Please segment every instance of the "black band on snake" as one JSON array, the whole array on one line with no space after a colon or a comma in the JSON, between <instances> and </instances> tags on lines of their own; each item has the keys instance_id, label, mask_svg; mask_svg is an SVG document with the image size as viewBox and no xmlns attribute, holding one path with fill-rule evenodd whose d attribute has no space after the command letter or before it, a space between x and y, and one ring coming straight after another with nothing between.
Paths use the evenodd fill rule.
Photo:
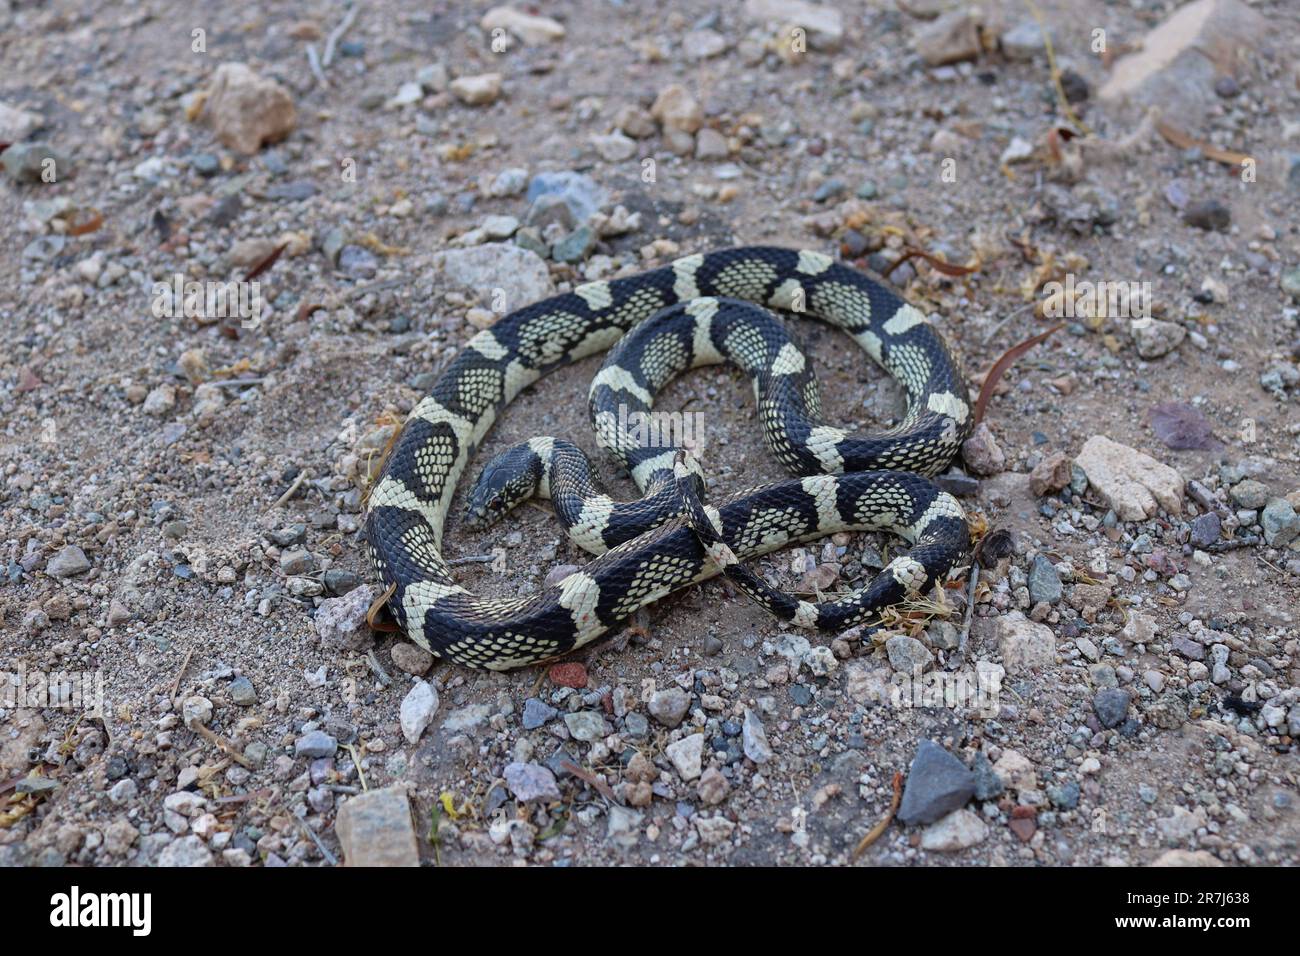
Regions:
<instances>
[{"instance_id":1,"label":"black band on snake","mask_svg":"<svg viewBox=\"0 0 1300 956\"><path fill-rule=\"evenodd\" d=\"M896 559L858 596L819 605L788 599L740 568L729 573L768 608L799 625L838 629L868 618L885 606L934 583L964 556L970 542L960 505L921 476L945 468L973 424L965 384L943 341L920 312L871 279L817 252L755 247L688 256L660 269L606 282L594 282L510 314L473 339L416 406L371 492L366 527L372 560L384 584L396 587L389 606L410 638L440 656L474 667L506 669L554 657L601 637L641 607L739 561L841 530L893 530L914 544L911 554ZM552 497L576 541L601 555L579 571L529 597L501 600L478 599L455 582L439 550L453 490L471 454L504 405L544 373L610 347L639 322L645 324L607 360L591 389L591 407L602 442L624 461L647 498L619 505L596 490L581 451L559 439L537 438L494 459L474 496L470 519L484 524L518 501L525 490ZM632 442L608 418L612 404L648 410L655 392L682 369L729 359L753 376L768 444L787 467L806 475L703 504L697 464L674 476L677 449ZM808 313L846 331L908 391L908 412L902 424L880 435L854 436L820 422L816 386L807 362L772 315L716 296Z\"/></svg>"}]
</instances>

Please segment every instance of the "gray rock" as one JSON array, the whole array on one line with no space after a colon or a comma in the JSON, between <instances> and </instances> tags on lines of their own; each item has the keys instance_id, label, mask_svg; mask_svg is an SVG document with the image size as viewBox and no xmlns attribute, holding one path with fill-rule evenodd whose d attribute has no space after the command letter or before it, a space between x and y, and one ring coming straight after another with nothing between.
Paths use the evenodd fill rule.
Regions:
<instances>
[{"instance_id":1,"label":"gray rock","mask_svg":"<svg viewBox=\"0 0 1300 956\"><path fill-rule=\"evenodd\" d=\"M1027 583L1031 602L1035 604L1042 602L1054 605L1060 601L1063 593L1062 583L1055 567L1044 555L1038 554L1030 565Z\"/></svg>"},{"instance_id":2,"label":"gray rock","mask_svg":"<svg viewBox=\"0 0 1300 956\"><path fill-rule=\"evenodd\" d=\"M1203 549L1212 545L1219 540L1222 529L1222 522L1218 514L1210 512L1198 516L1191 521L1190 526L1191 533L1190 538L1191 542L1195 547Z\"/></svg>"},{"instance_id":3,"label":"gray rock","mask_svg":"<svg viewBox=\"0 0 1300 956\"><path fill-rule=\"evenodd\" d=\"M357 867L414 867L419 865L419 855L407 792L404 788L391 787L366 792L349 798L339 810L335 828L347 865Z\"/></svg>"},{"instance_id":4,"label":"gray rock","mask_svg":"<svg viewBox=\"0 0 1300 956\"><path fill-rule=\"evenodd\" d=\"M1000 776L995 772L991 763L982 751L977 751L973 765L973 770L975 781L974 797L978 800L983 801L994 799L1001 795L1005 789L1004 783Z\"/></svg>"},{"instance_id":5,"label":"gray rock","mask_svg":"<svg viewBox=\"0 0 1300 956\"><path fill-rule=\"evenodd\" d=\"M648 719L642 714L636 712L632 712L627 714L624 720L624 731L628 736L636 738L643 738L648 736L650 728Z\"/></svg>"},{"instance_id":6,"label":"gray rock","mask_svg":"<svg viewBox=\"0 0 1300 956\"><path fill-rule=\"evenodd\" d=\"M1048 786L1047 791L1048 798L1053 805L1065 810L1072 810L1078 807L1081 794L1080 785L1074 781L1070 781L1058 786Z\"/></svg>"},{"instance_id":7,"label":"gray rock","mask_svg":"<svg viewBox=\"0 0 1300 956\"><path fill-rule=\"evenodd\" d=\"M689 710L691 697L683 691L676 688L669 688L654 692L648 704L648 709L651 715L660 723L669 728L675 728L681 723Z\"/></svg>"},{"instance_id":8,"label":"gray rock","mask_svg":"<svg viewBox=\"0 0 1300 956\"><path fill-rule=\"evenodd\" d=\"M301 548L293 548L282 551L279 561L281 570L287 575L300 575L309 573L317 569L317 560L308 550Z\"/></svg>"},{"instance_id":9,"label":"gray rock","mask_svg":"<svg viewBox=\"0 0 1300 956\"><path fill-rule=\"evenodd\" d=\"M486 723L492 712L491 706L486 704L478 704L464 707L450 712L442 725L442 729L446 732L452 734L473 730Z\"/></svg>"},{"instance_id":10,"label":"gray rock","mask_svg":"<svg viewBox=\"0 0 1300 956\"><path fill-rule=\"evenodd\" d=\"M76 546L68 545L61 549L48 560L46 567L46 573L57 578L66 578L82 574L91 569L91 564L82 549Z\"/></svg>"},{"instance_id":11,"label":"gray rock","mask_svg":"<svg viewBox=\"0 0 1300 956\"><path fill-rule=\"evenodd\" d=\"M1295 268L1285 271L1281 276L1279 282L1281 289L1289 295L1293 300L1300 301L1300 268Z\"/></svg>"},{"instance_id":12,"label":"gray rock","mask_svg":"<svg viewBox=\"0 0 1300 956\"><path fill-rule=\"evenodd\" d=\"M1032 60L1039 55L1045 56L1045 45L1042 27L1035 20L1029 19L1021 22L1001 34L999 44L1004 55L1010 60L1023 62Z\"/></svg>"},{"instance_id":13,"label":"gray rock","mask_svg":"<svg viewBox=\"0 0 1300 956\"><path fill-rule=\"evenodd\" d=\"M53 177L52 182L61 182L67 178L70 172L70 165L65 155L47 143L39 142L13 144L0 155L0 161L8 175L18 182L41 183L46 172Z\"/></svg>"},{"instance_id":14,"label":"gray rock","mask_svg":"<svg viewBox=\"0 0 1300 956\"><path fill-rule=\"evenodd\" d=\"M898 814L905 824L932 823L949 813L963 806L975 793L975 775L959 760L939 745L929 740L921 740L910 768Z\"/></svg>"},{"instance_id":15,"label":"gray rock","mask_svg":"<svg viewBox=\"0 0 1300 956\"><path fill-rule=\"evenodd\" d=\"M366 615L378 592L371 585L361 585L341 598L325 599L318 608L314 620L315 628L323 644L333 649L360 650L372 641L372 635L366 623Z\"/></svg>"},{"instance_id":16,"label":"gray rock","mask_svg":"<svg viewBox=\"0 0 1300 956\"><path fill-rule=\"evenodd\" d=\"M506 766L503 773L507 786L519 802L540 801L544 802L562 799L555 777L551 770L538 764L514 762Z\"/></svg>"},{"instance_id":17,"label":"gray rock","mask_svg":"<svg viewBox=\"0 0 1300 956\"><path fill-rule=\"evenodd\" d=\"M540 728L553 719L558 713L557 709L536 698L528 698L525 702L522 714L522 725L525 730L531 730Z\"/></svg>"},{"instance_id":18,"label":"gray rock","mask_svg":"<svg viewBox=\"0 0 1300 956\"><path fill-rule=\"evenodd\" d=\"M896 671L905 674L921 673L933 664L935 658L932 652L919 640L905 635L895 635L887 640L885 644L886 652L891 665Z\"/></svg>"},{"instance_id":19,"label":"gray rock","mask_svg":"<svg viewBox=\"0 0 1300 956\"><path fill-rule=\"evenodd\" d=\"M234 703L240 706L249 706L257 702L257 693L250 679L244 676L240 676L231 681L229 690Z\"/></svg>"},{"instance_id":20,"label":"gray rock","mask_svg":"<svg viewBox=\"0 0 1300 956\"><path fill-rule=\"evenodd\" d=\"M608 192L586 175L571 171L538 173L529 184L526 200L533 204L543 195L557 195L570 210L573 225L584 223L609 201ZM533 222L530 215L529 222Z\"/></svg>"},{"instance_id":21,"label":"gray rock","mask_svg":"<svg viewBox=\"0 0 1300 956\"><path fill-rule=\"evenodd\" d=\"M339 253L338 262L338 269L350 277L360 279L369 279L374 277L378 270L378 261L376 256L366 248L351 244L343 246Z\"/></svg>"},{"instance_id":22,"label":"gray rock","mask_svg":"<svg viewBox=\"0 0 1300 956\"><path fill-rule=\"evenodd\" d=\"M757 716L752 710L746 707L742 729L742 742L745 756L756 764L762 764L772 759L773 752L768 742L764 726Z\"/></svg>"},{"instance_id":23,"label":"gray rock","mask_svg":"<svg viewBox=\"0 0 1300 956\"><path fill-rule=\"evenodd\" d=\"M1216 200L1204 200L1191 203L1185 208L1183 215L1184 221L1189 225L1208 231L1226 231L1231 223L1231 213L1227 206Z\"/></svg>"},{"instance_id":24,"label":"gray rock","mask_svg":"<svg viewBox=\"0 0 1300 956\"><path fill-rule=\"evenodd\" d=\"M528 184L528 173L526 169L518 167L514 167L503 170L497 174L490 185L488 191L489 195L498 198L518 195L524 191Z\"/></svg>"},{"instance_id":25,"label":"gray rock","mask_svg":"<svg viewBox=\"0 0 1300 956\"><path fill-rule=\"evenodd\" d=\"M1186 338L1187 332L1185 328L1177 323L1152 319L1133 322L1131 331L1138 353L1143 359L1157 359L1173 351Z\"/></svg>"},{"instance_id":26,"label":"gray rock","mask_svg":"<svg viewBox=\"0 0 1300 956\"><path fill-rule=\"evenodd\" d=\"M44 125L45 121L42 115L25 110L0 102L0 142L17 143L25 139ZM0 14L0 26L4 26L4 18Z\"/></svg>"},{"instance_id":27,"label":"gray rock","mask_svg":"<svg viewBox=\"0 0 1300 956\"><path fill-rule=\"evenodd\" d=\"M1239 508L1255 510L1263 508L1269 500L1269 490L1267 486L1254 479L1246 479L1233 486L1230 493L1231 499Z\"/></svg>"},{"instance_id":28,"label":"gray rock","mask_svg":"<svg viewBox=\"0 0 1300 956\"><path fill-rule=\"evenodd\" d=\"M635 845L639 838L639 828L643 817L641 813L616 805L610 807L607 822L607 839L619 848L627 849Z\"/></svg>"},{"instance_id":29,"label":"gray rock","mask_svg":"<svg viewBox=\"0 0 1300 956\"><path fill-rule=\"evenodd\" d=\"M596 241L596 233L591 227L584 224L578 227L554 245L551 251L552 258L557 262L576 263L583 261L593 251Z\"/></svg>"},{"instance_id":30,"label":"gray rock","mask_svg":"<svg viewBox=\"0 0 1300 956\"><path fill-rule=\"evenodd\" d=\"M564 716L565 723L570 733L575 739L586 742L594 742L602 739L607 734L605 720L601 714L590 711L581 711L576 713L569 713Z\"/></svg>"},{"instance_id":31,"label":"gray rock","mask_svg":"<svg viewBox=\"0 0 1300 956\"><path fill-rule=\"evenodd\" d=\"M1098 691L1093 697L1093 707L1102 726L1109 729L1119 726L1127 717L1132 695L1128 691L1108 688Z\"/></svg>"},{"instance_id":32,"label":"gray rock","mask_svg":"<svg viewBox=\"0 0 1300 956\"><path fill-rule=\"evenodd\" d=\"M1281 497L1269 502L1259 517L1267 544L1273 547L1282 547L1291 543L1300 535L1300 519L1291 503Z\"/></svg>"},{"instance_id":33,"label":"gray rock","mask_svg":"<svg viewBox=\"0 0 1300 956\"><path fill-rule=\"evenodd\" d=\"M337 739L324 731L314 730L299 737L295 742L295 752L296 756L312 759L334 756L338 746Z\"/></svg>"}]
</instances>

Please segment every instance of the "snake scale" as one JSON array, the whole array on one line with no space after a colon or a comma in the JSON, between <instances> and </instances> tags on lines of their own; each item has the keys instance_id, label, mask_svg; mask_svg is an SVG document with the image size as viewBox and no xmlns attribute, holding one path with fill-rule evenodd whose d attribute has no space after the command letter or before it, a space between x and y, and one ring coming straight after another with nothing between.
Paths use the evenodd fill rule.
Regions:
<instances>
[{"instance_id":1,"label":"snake scale","mask_svg":"<svg viewBox=\"0 0 1300 956\"><path fill-rule=\"evenodd\" d=\"M365 531L373 566L391 593L388 606L410 639L441 657L472 667L506 670L561 655L605 635L644 605L724 571L775 613L796 624L835 630L858 622L942 578L968 551L969 537L960 504L925 478L946 468L973 425L967 390L955 360L923 314L877 282L821 253L772 247L744 247L687 256L659 269L607 281L595 281L513 312L471 339L412 411L371 489ZM496 600L477 597L455 582L440 547L453 492L471 456L503 407L543 374L613 346L588 399L601 441L627 465L646 498L618 504L593 488L582 452L560 439L538 438L506 452L508 468L487 467L471 500L470 523L486 524L523 498L518 476L530 475L528 493L551 497L574 540L600 556L562 579L526 596ZM699 466L672 447L644 447L618 434L607 418L615 404L648 409L656 391L684 368L729 359L753 377L768 444L786 466L802 476L702 503ZM820 421L815 381L805 360L773 317L765 327L745 302L807 314L842 329L904 387L909 409L900 425L876 435L855 436ZM891 530L913 544L909 554L895 558L859 595L818 605L776 593L736 564L784 546L843 530Z\"/></svg>"}]
</instances>

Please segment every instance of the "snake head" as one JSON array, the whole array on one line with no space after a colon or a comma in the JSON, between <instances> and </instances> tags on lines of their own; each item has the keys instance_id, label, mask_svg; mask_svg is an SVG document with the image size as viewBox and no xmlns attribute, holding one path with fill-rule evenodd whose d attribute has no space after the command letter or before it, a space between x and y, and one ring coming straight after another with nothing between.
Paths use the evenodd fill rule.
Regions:
<instances>
[{"instance_id":1,"label":"snake head","mask_svg":"<svg viewBox=\"0 0 1300 956\"><path fill-rule=\"evenodd\" d=\"M482 530L494 524L510 511L537 493L541 475L541 462L539 456L527 442L511 447L500 453L485 464L471 492L465 519L466 526L474 530Z\"/></svg>"}]
</instances>

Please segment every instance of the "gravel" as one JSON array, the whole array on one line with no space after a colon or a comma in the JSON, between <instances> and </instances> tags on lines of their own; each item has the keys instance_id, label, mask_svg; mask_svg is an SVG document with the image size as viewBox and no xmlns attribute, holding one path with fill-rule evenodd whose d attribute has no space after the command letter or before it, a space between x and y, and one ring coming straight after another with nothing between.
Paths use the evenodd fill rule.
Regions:
<instances>
[{"instance_id":1,"label":"gravel","mask_svg":"<svg viewBox=\"0 0 1300 956\"><path fill-rule=\"evenodd\" d=\"M1286 765L1300 730L1293 607L1300 601L1297 446L1288 415L1300 387L1294 211L1263 188L1224 189L1221 163L1166 143L1109 157L1136 128L1105 89L1125 69L1085 57L1062 63L1062 83L1097 134L1049 143L1063 115L1043 86L1046 64L1036 23L910 3L887 13L889 43L852 47L871 17L809 3L806 53L780 41L791 6L750 2L720 15L670 2L655 29L626 44L593 41L637 31L626 5L589 4L563 22L506 24L510 54L482 60L484 10L439 13L438 57L391 58L431 24L367 4L317 84L302 48L334 27L317 14L262 16L235 0L231 22L251 22L249 70L279 92L194 118L218 68L203 56L167 68L165 24L87 7L76 31L47 28L59 12L25 4L7 55L0 130L15 117L0 188L11 199L0 279L14 294L0 367L0 414L12 426L1 478L3 655L29 674L103 674L108 701L102 721L62 707L0 709L0 779L18 779L38 807L4 831L3 860L85 867L195 860L221 866L328 866L396 837L385 858L434 865L844 865L924 739L971 767L975 800L927 822L889 827L862 862L890 867L937 864L1140 866L1162 859L1282 866L1294 855ZM986 369L1041 322L1048 278L1124 283L1153 278L1142 308L1099 313L1083 294L1059 331L992 382L981 439L944 480L987 525L972 608L965 575L943 590L946 617L916 607L878 631L795 635L715 579L646 608L620 633L555 666L497 674L462 669L364 620L382 585L368 564L363 527L369 478L400 424L468 340L520 305L715 248L771 240L889 271L887 283L930 315L968 371ZM459 489L443 545L457 581L475 594L526 599L589 561L529 506L482 533L463 525ZM1198 139L1290 159L1282 125L1290 104L1259 47L1236 54L1235 95L1176 62L1179 126ZM732 370L701 368L669 386L661 404L701 413L711 499L788 475L765 447L747 383ZM842 334L792 316L820 379L824 421L856 431L902 421L901 393ZM459 488L497 451L532 434L583 438L594 357L530 385L485 436ZM746 562L784 591L827 580L837 594L861 587L901 545L885 534L843 533ZM152 282L238 279L276 247L281 257L259 276L262 322L173 310ZM41 100L50 63L82 63L83 34L97 37L97 57L59 80L77 116ZM1300 57L1276 5L1260 5L1276 64ZM395 795L372 836L344 830L372 793ZM980 269L971 277L945 275L912 248ZM636 496L620 471L597 465L614 499ZM944 155L957 159L958 189L933 189ZM1079 38L1049 9L1058 55ZM512 790L503 769L517 764L536 785ZM1084 0L1077 20L1105 22L1105 5ZM919 703L903 691L946 690L951 699ZM964 698L977 675L1000 692Z\"/></svg>"}]
</instances>

